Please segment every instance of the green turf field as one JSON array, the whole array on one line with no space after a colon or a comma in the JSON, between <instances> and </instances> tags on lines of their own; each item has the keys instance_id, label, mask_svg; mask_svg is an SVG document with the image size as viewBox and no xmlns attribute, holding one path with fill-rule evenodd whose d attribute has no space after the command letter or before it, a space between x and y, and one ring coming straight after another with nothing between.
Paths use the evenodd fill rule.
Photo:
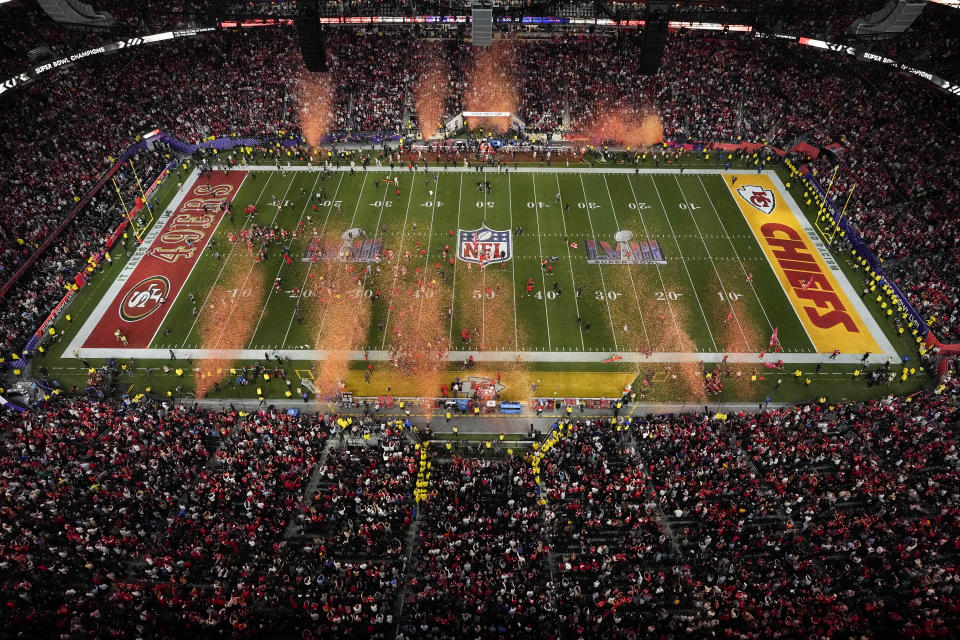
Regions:
<instances>
[{"instance_id":1,"label":"green turf field","mask_svg":"<svg viewBox=\"0 0 960 640\"><path fill-rule=\"evenodd\" d=\"M395 256L380 262L381 273L360 274L360 282L340 292L370 310L365 338L343 348L373 350L390 349L396 315L389 307L387 290L410 279L388 273L392 265L419 266L429 278L445 285L421 291L409 290L411 296L446 298L428 303L453 310L446 324L447 337L454 349L494 351L567 352L753 353L763 350L776 326L784 354L810 354L816 350L726 185L717 173L634 173L484 172L482 179L491 183L491 193L478 192L475 172L411 171L397 171L397 186L383 183L386 171L322 172L305 170L261 171L245 180L235 199L235 212L254 202L260 213L249 220L240 213L222 221L216 235L219 260L211 248L203 255L151 345L155 349L211 348L199 331L212 287L231 279L236 304L222 321L231 324L242 314L255 317L244 349L307 350L325 344L323 334L334 322L320 314L320 324L301 321L306 313L323 303L316 276L346 265L319 265L301 260L313 233L289 241L272 243L266 261L250 267L250 252L244 243L230 244L226 238L255 224L293 230L302 222L309 231L336 235L358 226ZM484 224L494 230L513 230L513 259L484 268L448 258L455 255L457 229L478 229ZM613 242L613 235L622 229L659 244L666 264L587 264L586 240ZM471 334L469 345L460 340L461 329ZM279 210L270 203L278 198L288 203ZM236 269L249 271L249 277L236 278ZM287 246L293 262L282 259ZM323 188L326 198L310 197ZM282 280L279 291L272 286L278 276Z\"/></svg>"},{"instance_id":2,"label":"green turf field","mask_svg":"<svg viewBox=\"0 0 960 640\"><path fill-rule=\"evenodd\" d=\"M475 355L484 375L493 376L521 355L525 372L631 373L658 388L657 401L698 397L697 384L675 376L677 361L692 364L703 375L730 353L729 375L744 383L726 385L719 399L865 398L892 391L910 392L923 382L922 370L907 380L870 388L854 376L861 356L848 347L835 363L817 350L729 187L730 174L711 162L691 162L684 173L641 165L639 171L613 163L579 169L526 165L506 173L453 170L333 170L327 178L314 168L253 166L235 197L233 221L224 217L215 231L216 245L203 253L147 349L82 349L85 328L98 321L98 305L113 298L118 274L137 262L116 249L114 266L103 265L71 305L72 321L58 323L56 339L40 357L66 384L82 383L88 370L111 357L137 359L128 392L188 393L200 360L212 358L215 370L262 361L265 352L279 351L297 378L313 376L331 349L343 349L353 374L338 373L355 393L374 396L407 385L400 370L384 361L372 383L363 382L364 350L373 362L392 359L390 350L419 331L421 344L435 345L440 334L451 349L443 376L452 377L467 354ZM344 260L302 261L302 256L314 235L335 237L356 226L381 243L388 256L371 265ZM490 229L513 231L511 260L484 268L455 259L457 230L476 230L485 223ZM587 239L616 245L613 235L626 229L639 241L656 241L662 252L662 264L588 264ZM872 365L917 352L913 336L897 334L896 322L868 297L857 308L892 355L870 361ZM293 230L303 223L301 236L270 244L267 261L255 264L246 243L227 241L255 225ZM858 292L867 281L849 258L836 253L837 275ZM783 353L766 355L765 360L784 359L781 371L767 370L756 354L767 347L773 326L777 328ZM777 184L798 213L805 197L802 187L780 171ZM158 375L170 349L193 361L182 376ZM173 178L162 185L155 200L161 210L173 211L181 195ZM580 395L597 396L617 393L618 382L585 384ZM213 397L256 396L252 388L227 388ZM186 190L197 176L188 165L176 178ZM213 345L207 326L226 326ZM248 220L241 211L256 202L259 214ZM476 190L479 178L492 183L489 195ZM566 380L543 392L566 394ZM520 385L512 385L505 395L526 397ZM359 331L345 331L344 318L354 318ZM392 172L399 182L388 188L382 179ZM288 203L279 210L270 204L276 197ZM461 329L471 333L469 344L460 340ZM226 295L228 307L213 304Z\"/></svg>"}]
</instances>

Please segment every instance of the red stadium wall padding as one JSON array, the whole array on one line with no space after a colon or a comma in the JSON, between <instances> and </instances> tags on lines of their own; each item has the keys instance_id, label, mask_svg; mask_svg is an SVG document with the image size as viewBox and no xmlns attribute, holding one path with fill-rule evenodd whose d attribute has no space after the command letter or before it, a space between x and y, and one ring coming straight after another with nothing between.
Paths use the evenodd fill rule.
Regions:
<instances>
[{"instance_id":1,"label":"red stadium wall padding","mask_svg":"<svg viewBox=\"0 0 960 640\"><path fill-rule=\"evenodd\" d=\"M935 337L931 331L927 335L925 339L925 344L930 348L938 347L941 358L937 365L937 374L942 378L947 372L949 368L950 362L960 357L960 344L946 344L942 343Z\"/></svg>"}]
</instances>

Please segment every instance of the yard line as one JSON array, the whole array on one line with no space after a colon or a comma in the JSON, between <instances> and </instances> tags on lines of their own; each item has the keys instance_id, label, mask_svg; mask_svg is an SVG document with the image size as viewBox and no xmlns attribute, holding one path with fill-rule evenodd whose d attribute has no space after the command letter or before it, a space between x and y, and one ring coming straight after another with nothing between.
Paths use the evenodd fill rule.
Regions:
<instances>
[{"instance_id":1,"label":"yard line","mask_svg":"<svg viewBox=\"0 0 960 640\"><path fill-rule=\"evenodd\" d=\"M382 214L388 200L388 196L389 190L385 185L383 198L379 200L380 204L380 208L373 238L375 240L379 235L381 228ZM358 307L363 304L364 296L365 286L373 271L368 262L366 271L359 285ZM416 181L415 173L411 185L411 190L409 198L412 198L412 194ZM398 174L396 185L399 187L400 179ZM409 199L407 208L409 211ZM406 224L406 216L403 223Z\"/></svg>"},{"instance_id":2,"label":"yard line","mask_svg":"<svg viewBox=\"0 0 960 640\"><path fill-rule=\"evenodd\" d=\"M269 304L272 294L276 287L270 286L267 299L264 303L259 319L247 345L247 348L252 348L252 342L258 331ZM310 202L310 197L315 193L314 190L321 174L318 173L311 187L298 220L297 227L301 222ZM274 282L280 277L280 274L286 264L286 260L281 260ZM291 238L291 246L294 240Z\"/></svg>"},{"instance_id":3,"label":"yard line","mask_svg":"<svg viewBox=\"0 0 960 640\"><path fill-rule=\"evenodd\" d=\"M519 350L518 327L516 299L517 291L515 281L515 260L511 259L511 283L513 288L512 293L512 298L514 314L515 334L515 349ZM511 235L514 229L512 211L512 192L510 188L510 181L508 172L508 202L510 222ZM511 253L514 247L512 245Z\"/></svg>"},{"instance_id":4,"label":"yard line","mask_svg":"<svg viewBox=\"0 0 960 640\"><path fill-rule=\"evenodd\" d=\"M762 302L756 290L753 282L751 278L747 278L747 273L743 264L740 256L733 242L731 237L727 232L725 226L711 197L707 191L702 179L702 176L698 176L702 188L720 224L721 228L726 236L741 268L742 272L759 304L771 331L773 330L773 326Z\"/></svg>"},{"instance_id":5,"label":"yard line","mask_svg":"<svg viewBox=\"0 0 960 640\"><path fill-rule=\"evenodd\" d=\"M286 196L296 179L294 176L290 181L286 190L283 195L279 200L281 206L278 206L275 214L269 226L272 227L278 216L286 199ZM257 264L257 262L253 261L244 278L242 287L245 289L250 275L253 271ZM230 320L238 305L231 305L230 313L224 323L229 326ZM213 346L219 346L220 340L218 340L217 345ZM265 241L261 247L265 245ZM221 341L223 336L221 335Z\"/></svg>"},{"instance_id":6,"label":"yard line","mask_svg":"<svg viewBox=\"0 0 960 640\"><path fill-rule=\"evenodd\" d=\"M414 171L410 189L410 193L408 197L408 201L401 233L400 242L398 246L396 263L394 266L395 269L393 283L391 287L391 294L396 285L399 269L397 269L400 261L403 244L403 240L405 236L406 225L412 200L412 194L415 188L417 175ZM384 349L387 336L392 305L388 305L388 314L384 324L383 337L380 350Z\"/></svg>"},{"instance_id":7,"label":"yard line","mask_svg":"<svg viewBox=\"0 0 960 640\"><path fill-rule=\"evenodd\" d=\"M540 235L539 214L538 216L539 202L536 194L535 179L535 175L531 174L532 184L533 182L534 201L535 205L534 209L535 213L535 217L537 224L538 242L540 254L539 260L541 271L544 304L547 323L548 350L552 350L550 334L550 329L549 314L547 304L545 277L543 266L543 258L542 241ZM581 337L582 340L582 332Z\"/></svg>"},{"instance_id":8,"label":"yard line","mask_svg":"<svg viewBox=\"0 0 960 640\"><path fill-rule=\"evenodd\" d=\"M710 327L710 323L707 319L698 294L685 260L683 258L679 243L677 242L678 252L692 288L694 296L697 301L709 335L715 351L719 350L718 349ZM671 223L669 214L667 211L661 195L652 174L650 178L656 192L666 219L671 230L672 234L676 235Z\"/></svg>"},{"instance_id":9,"label":"yard line","mask_svg":"<svg viewBox=\"0 0 960 640\"><path fill-rule=\"evenodd\" d=\"M485 323L485 311L486 289L485 285L486 275L486 265L481 262L481 330L480 334L481 338L481 348L486 348ZM482 226L486 226L487 206L487 199L489 194L484 189L483 196L483 201L484 205L483 210Z\"/></svg>"},{"instance_id":10,"label":"yard line","mask_svg":"<svg viewBox=\"0 0 960 640\"><path fill-rule=\"evenodd\" d=\"M294 311L291 315L285 335L281 344L281 349L285 346L295 317L298 315L300 303L303 297L305 287L315 262L311 261L308 266L308 269L302 282ZM336 200L345 173L341 173L339 181L332 198L329 200L330 204L322 228L318 237L323 238L328 221Z\"/></svg>"},{"instance_id":11,"label":"yard line","mask_svg":"<svg viewBox=\"0 0 960 640\"><path fill-rule=\"evenodd\" d=\"M328 301L321 319L321 326L314 340L314 345L319 344L319 339L325 325L325 320L327 316L331 302ZM353 224L359 208L361 198L357 196L355 209L347 229L353 228ZM367 180L368 173L364 171L364 177L359 193L361 196ZM338 262L336 271L338 275L346 261L342 260Z\"/></svg>"},{"instance_id":12,"label":"yard line","mask_svg":"<svg viewBox=\"0 0 960 640\"><path fill-rule=\"evenodd\" d=\"M692 209L690 209L690 202L686 197L680 183L678 175L674 176L682 197L686 205L689 214L699 235L719 283L729 307L744 340L744 345L749 346L748 341L739 319L739 315L732 304L732 302L726 294L728 290L726 286L723 282L718 269L711 255L707 244L700 230Z\"/></svg>"},{"instance_id":13,"label":"yard line","mask_svg":"<svg viewBox=\"0 0 960 640\"><path fill-rule=\"evenodd\" d=\"M451 290L451 305L448 310L450 318L450 325L448 341L448 347L452 348L453 344L452 338L453 326L453 310L455 305L456 287L456 271L458 258L454 262L453 278ZM453 248L459 253L458 249L459 245L459 229L462 204L462 188L463 176L461 172L460 180L458 200L457 229L456 243Z\"/></svg>"},{"instance_id":14,"label":"yard line","mask_svg":"<svg viewBox=\"0 0 960 640\"><path fill-rule=\"evenodd\" d=\"M425 283L427 275L428 265L431 258L430 254L430 250L432 238L432 230L437 200L439 192L438 178L434 185L434 190L433 203L431 207L431 219L428 234L428 242L424 259L423 279ZM417 329L419 331L422 321L423 304L425 297L425 293L421 293L421 300L418 315ZM437 173L437 178L439 177L439 173ZM385 324L385 333L387 328Z\"/></svg>"},{"instance_id":15,"label":"yard line","mask_svg":"<svg viewBox=\"0 0 960 640\"><path fill-rule=\"evenodd\" d=\"M633 200L637 209L638 214L640 218L640 223L644 230L644 234L649 242L650 236L644 221L639 202L636 195L632 181L627 174L627 181L630 187ZM665 295L666 302L675 326L677 333L678 342L677 346L680 347L682 342L682 336L673 306L669 298ZM659 264L654 264L664 293L667 289Z\"/></svg>"},{"instance_id":16,"label":"yard line","mask_svg":"<svg viewBox=\"0 0 960 640\"><path fill-rule=\"evenodd\" d=\"M581 317L578 300L576 293L577 286L574 276L574 271L570 249L568 241L564 241L568 257L568 262L570 267L573 292L575 304L575 308L578 318ZM563 212L563 202L562 195L560 191L559 174L557 173L555 177L560 198L559 203L564 236L567 237L567 232L565 220L565 215ZM616 334L613 328L612 314L610 313L609 304L607 301L608 315L610 320L615 346L615 350L618 350ZM585 350L585 343L583 337L582 323L578 322L578 329L580 333L581 341L581 347ZM601 271L601 278L602 286L606 289L605 285L603 285L603 277ZM546 290L543 295L546 297ZM586 195L584 191L585 200Z\"/></svg>"},{"instance_id":17,"label":"yard line","mask_svg":"<svg viewBox=\"0 0 960 640\"><path fill-rule=\"evenodd\" d=\"M229 254L226 256L215 280L204 299L203 305L180 346L180 348L184 348L197 323L207 307L210 297L215 289L218 282L238 245L236 241L231 247ZM265 180L261 191L256 200L258 203L274 174L271 173ZM241 228L241 232L246 228L250 221L250 217L244 213L246 219Z\"/></svg>"},{"instance_id":18,"label":"yard line","mask_svg":"<svg viewBox=\"0 0 960 640\"><path fill-rule=\"evenodd\" d=\"M630 277L641 322L644 332L648 350L651 344L643 316L635 283L630 265L626 265L627 270ZM610 202L615 224L618 229L620 228L608 182L605 174L603 178ZM593 232L592 221L591 219L591 232ZM587 208L588 218L589 220L589 208Z\"/></svg>"},{"instance_id":19,"label":"yard line","mask_svg":"<svg viewBox=\"0 0 960 640\"><path fill-rule=\"evenodd\" d=\"M616 329L614 326L609 301L606 296L607 287L606 287L601 265L597 265L601 279L601 285L604 291L604 300L607 308L611 331L614 342L614 350L618 352L619 348L616 336ZM580 176L581 185L584 197L584 202L591 230L591 235L595 237L592 223L592 219L589 213L588 198L582 176ZM560 200L561 214L565 237L566 233L565 215L563 213L562 195ZM565 242L570 262L571 270L573 270L572 259L570 255L569 243ZM559 174L557 174L557 185L559 194ZM578 306L577 307L578 318L580 314ZM574 282L574 289L576 287Z\"/></svg>"}]
</instances>

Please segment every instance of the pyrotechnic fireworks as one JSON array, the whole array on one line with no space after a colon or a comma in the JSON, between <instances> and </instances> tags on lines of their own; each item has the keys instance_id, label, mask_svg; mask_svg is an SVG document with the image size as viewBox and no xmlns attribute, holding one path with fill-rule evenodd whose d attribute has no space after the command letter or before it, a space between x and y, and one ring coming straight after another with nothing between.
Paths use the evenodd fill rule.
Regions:
<instances>
[{"instance_id":1,"label":"pyrotechnic fireworks","mask_svg":"<svg viewBox=\"0 0 960 640\"><path fill-rule=\"evenodd\" d=\"M327 357L316 364L315 379L317 398L321 399L335 395L346 376L349 366L348 351L362 348L366 341L366 336L370 321L370 302L363 294L365 264L342 262L332 257L313 265L312 272L315 276L312 280L318 302L307 309L309 324L317 336L315 349L328 351ZM329 245L337 242L337 238L332 235L324 239L324 243Z\"/></svg>"},{"instance_id":2,"label":"pyrotechnic fireworks","mask_svg":"<svg viewBox=\"0 0 960 640\"><path fill-rule=\"evenodd\" d=\"M447 268L443 262L439 269L426 255L426 235L416 236L403 233L403 244L394 250L393 259L386 264L377 281L386 306L387 316L384 323L382 340L389 353L394 372L404 376L416 378L416 394L421 397L436 397L440 384L439 372L445 368L448 349L447 310L450 303L450 291L442 278L442 270Z\"/></svg>"},{"instance_id":3,"label":"pyrotechnic fireworks","mask_svg":"<svg viewBox=\"0 0 960 640\"><path fill-rule=\"evenodd\" d=\"M300 111L299 116L304 137L311 147L316 147L320 144L323 135L327 132L334 121L332 85L327 74L304 72L301 77L299 90L300 94L298 102Z\"/></svg>"},{"instance_id":4,"label":"pyrotechnic fireworks","mask_svg":"<svg viewBox=\"0 0 960 640\"><path fill-rule=\"evenodd\" d=\"M466 111L501 112L516 113L518 102L514 69L515 63L515 53L513 45L506 41L499 41L486 48L475 49L475 60L468 76L468 84L465 96ZM508 131L510 124L510 117L496 118L467 118L468 126L472 129L481 126L503 132Z\"/></svg>"},{"instance_id":5,"label":"pyrotechnic fireworks","mask_svg":"<svg viewBox=\"0 0 960 640\"><path fill-rule=\"evenodd\" d=\"M433 138L441 124L441 120L444 115L446 99L449 91L448 80L448 74L449 68L447 62L433 46L428 52L424 64L424 68L416 87L416 105L419 123L424 140Z\"/></svg>"},{"instance_id":6,"label":"pyrotechnic fireworks","mask_svg":"<svg viewBox=\"0 0 960 640\"><path fill-rule=\"evenodd\" d=\"M598 110L598 115L588 124L586 129L589 137L594 144L615 144L633 147L649 146L663 141L663 127L659 117L654 112L640 112L618 107L604 107Z\"/></svg>"}]
</instances>

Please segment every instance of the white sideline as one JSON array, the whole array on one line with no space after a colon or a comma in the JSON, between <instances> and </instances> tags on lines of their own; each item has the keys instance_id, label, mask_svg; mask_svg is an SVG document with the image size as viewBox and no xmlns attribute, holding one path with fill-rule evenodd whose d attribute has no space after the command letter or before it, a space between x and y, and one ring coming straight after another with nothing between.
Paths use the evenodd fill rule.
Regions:
<instances>
[{"instance_id":1,"label":"white sideline","mask_svg":"<svg viewBox=\"0 0 960 640\"><path fill-rule=\"evenodd\" d=\"M618 362L631 363L668 363L697 362L712 363L719 362L727 355L727 363L741 363L762 366L762 362L755 353L655 352L649 357L637 352L579 351L560 352L554 351L454 351L447 354L446 361L460 363L472 355L476 362L515 362L518 357L524 362L602 362L615 355L622 357ZM365 352L361 350L342 351L320 350L261 349L221 350L189 349L172 349L180 362L184 359L202 359L210 357L214 354L219 358L238 360L262 360L265 353L295 360L318 361L326 359L332 354L352 360L363 360L366 354L369 361L386 361L390 359L390 351L382 350ZM825 354L805 353L771 353L765 358L768 362L782 360L785 365L827 363L856 364L861 362L863 356L855 354L842 354L831 360ZM169 359L169 350L165 348L155 349L123 349L122 356L141 359ZM117 356L119 350L111 348L80 348L80 356L86 358L104 358ZM873 364L884 363L887 358L882 354L872 354L867 362ZM785 371L780 373L792 375L792 371Z\"/></svg>"}]
</instances>

